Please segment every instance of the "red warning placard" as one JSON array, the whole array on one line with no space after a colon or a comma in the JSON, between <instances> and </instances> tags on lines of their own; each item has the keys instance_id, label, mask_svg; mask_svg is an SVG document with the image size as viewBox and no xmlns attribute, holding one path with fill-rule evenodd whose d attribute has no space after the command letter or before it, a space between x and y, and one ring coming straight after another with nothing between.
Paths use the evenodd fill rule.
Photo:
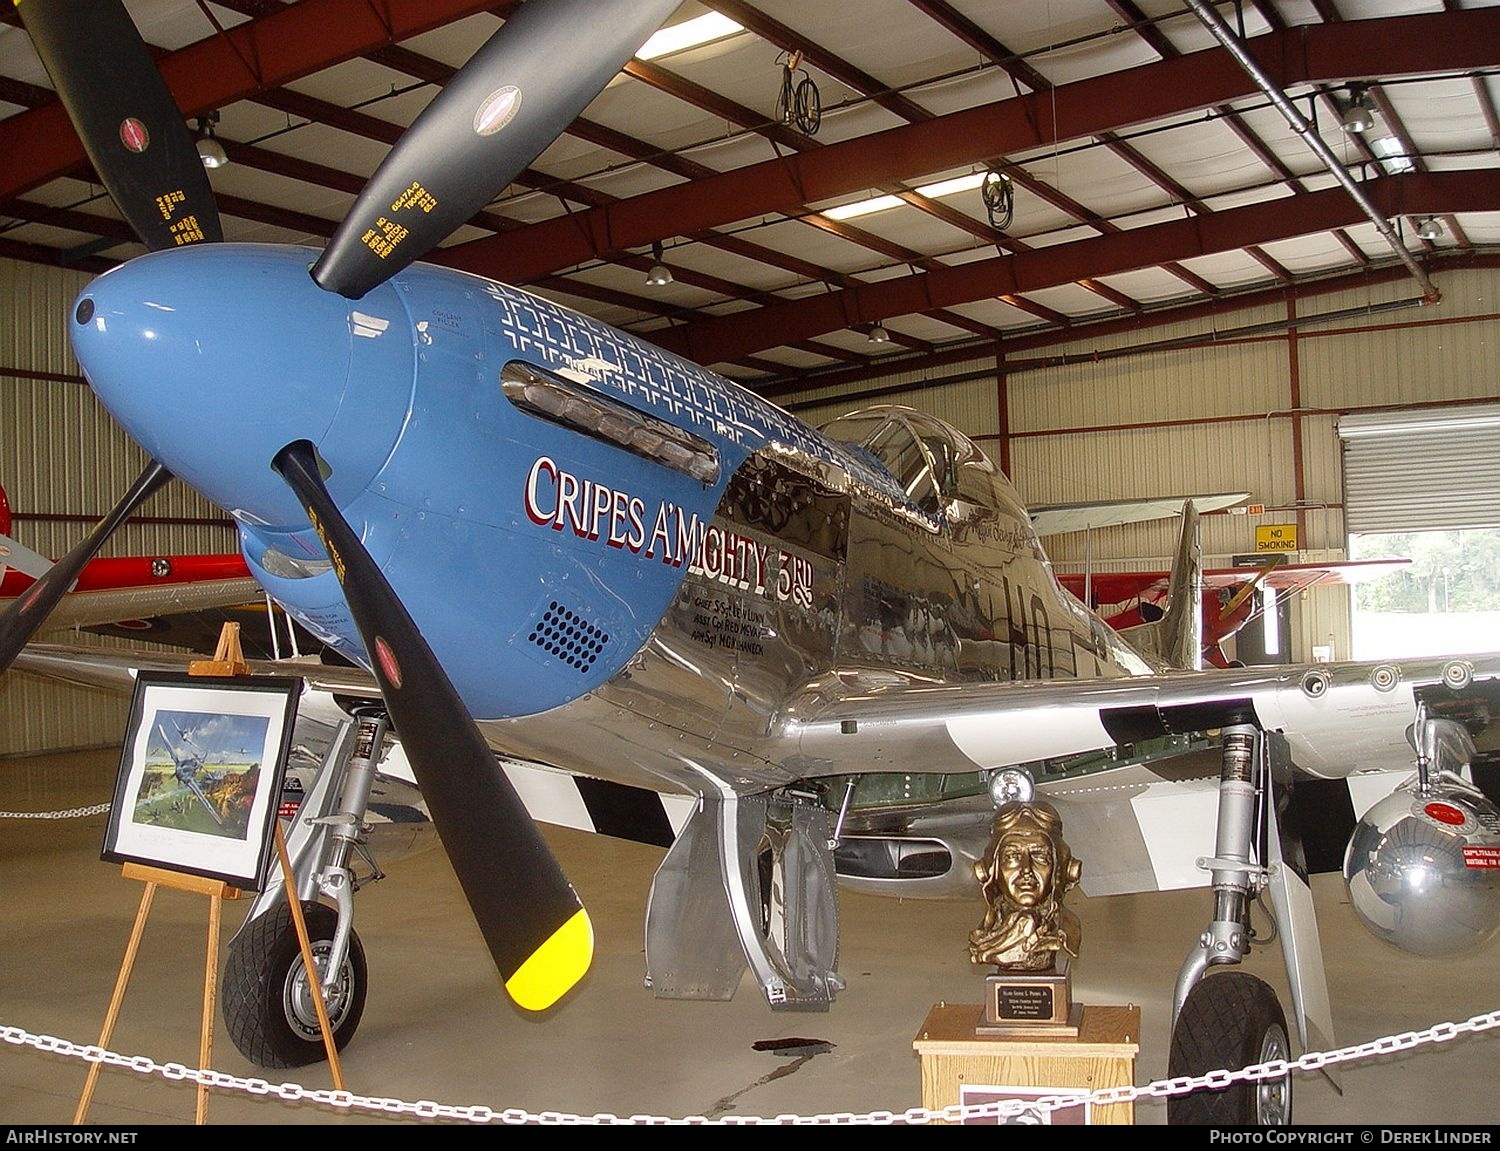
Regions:
<instances>
[{"instance_id":1,"label":"red warning placard","mask_svg":"<svg viewBox=\"0 0 1500 1151\"><path fill-rule=\"evenodd\" d=\"M1474 869L1500 869L1500 846L1479 846L1467 845L1462 848L1466 868Z\"/></svg>"}]
</instances>

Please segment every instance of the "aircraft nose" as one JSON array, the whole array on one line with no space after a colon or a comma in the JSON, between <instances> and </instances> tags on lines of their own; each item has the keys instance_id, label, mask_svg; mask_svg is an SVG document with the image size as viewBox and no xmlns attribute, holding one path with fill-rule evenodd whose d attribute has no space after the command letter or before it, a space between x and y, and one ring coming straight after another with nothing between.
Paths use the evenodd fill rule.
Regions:
<instances>
[{"instance_id":1,"label":"aircraft nose","mask_svg":"<svg viewBox=\"0 0 1500 1151\"><path fill-rule=\"evenodd\" d=\"M383 289L355 304L318 288L307 273L316 252L280 246L213 244L145 255L107 273L89 285L75 303L71 333L75 351L92 388L111 415L148 454L218 505L246 521L272 525L305 524L304 512L269 465L278 450L292 440L310 439L336 468L329 486L337 498L360 491L390 452L409 401L411 379L409 325L389 322L401 308L393 290ZM369 338L371 314L384 311L379 339ZM361 380L392 383L384 389Z\"/></svg>"}]
</instances>

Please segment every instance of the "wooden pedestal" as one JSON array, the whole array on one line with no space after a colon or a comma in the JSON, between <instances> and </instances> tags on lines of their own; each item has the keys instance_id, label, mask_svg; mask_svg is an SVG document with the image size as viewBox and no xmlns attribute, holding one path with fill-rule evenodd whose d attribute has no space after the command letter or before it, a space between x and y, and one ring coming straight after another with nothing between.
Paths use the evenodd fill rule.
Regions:
<instances>
[{"instance_id":1,"label":"wooden pedestal","mask_svg":"<svg viewBox=\"0 0 1500 1151\"><path fill-rule=\"evenodd\" d=\"M1002 1100L1126 1086L1134 1084L1134 1062L1139 1050L1140 1010L1137 1006L1083 1006L1078 1037L995 1037L978 1033L984 1012L981 1004L936 1004L912 1044L921 1057L923 1106L932 1111L956 1104L975 1105ZM1054 1111L1049 1120L1055 1124L1133 1124L1134 1104L1120 1103L1107 1106ZM994 1124L994 1118L970 1121Z\"/></svg>"}]
</instances>

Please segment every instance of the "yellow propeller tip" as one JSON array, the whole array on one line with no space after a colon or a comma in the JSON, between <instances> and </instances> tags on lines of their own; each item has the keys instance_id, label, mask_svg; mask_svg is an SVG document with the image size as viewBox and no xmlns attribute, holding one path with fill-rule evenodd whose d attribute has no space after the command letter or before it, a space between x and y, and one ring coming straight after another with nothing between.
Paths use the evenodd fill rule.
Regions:
<instances>
[{"instance_id":1,"label":"yellow propeller tip","mask_svg":"<svg viewBox=\"0 0 1500 1151\"><path fill-rule=\"evenodd\" d=\"M550 1007L580 981L591 965L594 943L592 925L586 910L581 908L536 950L505 982L506 990L516 1004L527 1010L540 1011Z\"/></svg>"}]
</instances>

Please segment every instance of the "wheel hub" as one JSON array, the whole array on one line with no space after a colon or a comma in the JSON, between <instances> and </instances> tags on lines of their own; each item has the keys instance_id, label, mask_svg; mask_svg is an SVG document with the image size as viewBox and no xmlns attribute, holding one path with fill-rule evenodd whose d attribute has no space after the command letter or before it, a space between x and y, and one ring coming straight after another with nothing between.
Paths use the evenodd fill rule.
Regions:
<instances>
[{"instance_id":1,"label":"wheel hub","mask_svg":"<svg viewBox=\"0 0 1500 1151\"><path fill-rule=\"evenodd\" d=\"M1256 1120L1259 1125L1268 1126L1288 1125L1290 1119L1291 1097L1291 1079L1289 1073L1278 1078L1261 1080L1256 1084ZM1259 1059L1260 1064L1287 1060L1290 1048L1285 1032L1279 1027L1272 1027L1263 1036Z\"/></svg>"},{"instance_id":2,"label":"wheel hub","mask_svg":"<svg viewBox=\"0 0 1500 1151\"><path fill-rule=\"evenodd\" d=\"M283 995L283 1010L291 1028L310 1041L320 1040L322 1034L313 989L309 984L304 962L299 957L289 971ZM330 1026L335 1032L342 1022L351 1002L351 974L347 960L340 968L337 979L325 994L325 1007ZM321 981L327 970L332 946L327 940L313 943L312 949L318 977Z\"/></svg>"}]
</instances>

